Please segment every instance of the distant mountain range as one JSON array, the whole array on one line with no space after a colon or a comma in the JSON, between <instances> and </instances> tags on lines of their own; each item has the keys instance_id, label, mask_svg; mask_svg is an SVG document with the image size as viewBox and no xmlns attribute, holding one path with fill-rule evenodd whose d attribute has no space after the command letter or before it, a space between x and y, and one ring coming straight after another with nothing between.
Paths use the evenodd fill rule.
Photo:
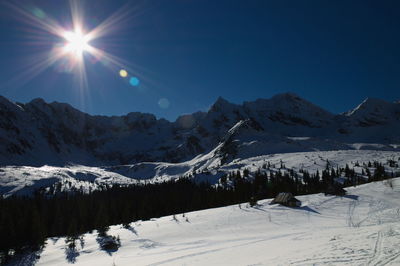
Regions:
<instances>
[{"instance_id":1,"label":"distant mountain range","mask_svg":"<svg viewBox=\"0 0 400 266\"><path fill-rule=\"evenodd\" d=\"M294 94L287 93L277 95L269 99L260 99L238 105L219 98L207 112L198 112L181 116L174 122L158 119L152 114L134 112L123 116L93 116L82 112L64 103L47 103L39 98L25 104L11 102L0 95L0 165L24 165L28 166L77 164L90 166L132 164L140 162L183 162L211 152L221 158L221 164L239 158L246 158L267 154L289 152L365 149L400 151L400 102L393 103L377 99L367 99L354 109L342 114L333 114Z\"/></svg>"}]
</instances>

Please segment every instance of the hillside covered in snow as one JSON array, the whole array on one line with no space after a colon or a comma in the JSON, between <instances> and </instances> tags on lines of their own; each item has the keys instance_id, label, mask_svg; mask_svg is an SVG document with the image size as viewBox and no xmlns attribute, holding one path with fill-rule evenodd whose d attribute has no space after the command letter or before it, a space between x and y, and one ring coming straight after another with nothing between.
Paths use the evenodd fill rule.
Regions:
<instances>
[{"instance_id":1,"label":"hillside covered in snow","mask_svg":"<svg viewBox=\"0 0 400 266\"><path fill-rule=\"evenodd\" d=\"M377 162L382 163L388 175L400 176L400 153L392 151L362 150L349 150L271 154L241 159L237 158L229 162L224 162L227 155L221 152L222 143L217 148L205 155L200 155L189 161L180 163L146 162L129 165L94 167L75 165L70 165L59 167L46 165L41 167L25 166L12 166L0 167L0 194L6 197L13 195L32 195L36 190L41 189L50 194L66 191L78 191L89 192L115 185L124 185L156 183L174 180L187 176L197 183L206 182L212 185L220 184L221 177L225 177L231 173L248 171L250 180L258 170L266 174L292 171L301 176L303 169L311 173L322 172L329 165L332 169L343 168L347 165L354 170L361 178L368 179L366 173L367 169L373 173L376 168L368 167L367 162ZM268 169L264 168L269 165Z\"/></svg>"},{"instance_id":2,"label":"hillside covered in snow","mask_svg":"<svg viewBox=\"0 0 400 266\"><path fill-rule=\"evenodd\" d=\"M400 178L391 181L376 182L354 187L347 188L347 195L342 197L317 194L297 197L302 203L301 208L291 208L278 205L270 205L270 199L260 201L253 207L243 204L151 219L147 221L137 221L125 226L119 225L111 226L107 234L120 240L120 247L113 251L108 252L100 248L101 242L96 231L85 234L78 240L74 249L69 248L64 238L50 238L43 249L35 254L20 259L24 261L37 262L37 265L116 265L285 265L400 265Z\"/></svg>"}]
</instances>

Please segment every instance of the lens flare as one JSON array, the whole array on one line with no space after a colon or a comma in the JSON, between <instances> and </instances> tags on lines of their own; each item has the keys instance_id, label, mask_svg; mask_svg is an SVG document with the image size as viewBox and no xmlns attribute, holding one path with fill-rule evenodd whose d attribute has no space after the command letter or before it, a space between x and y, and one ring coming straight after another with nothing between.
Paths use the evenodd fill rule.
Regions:
<instances>
[{"instance_id":1,"label":"lens flare","mask_svg":"<svg viewBox=\"0 0 400 266\"><path fill-rule=\"evenodd\" d=\"M169 108L170 104L169 100L165 98L161 98L158 102L159 107L163 109L165 109Z\"/></svg>"},{"instance_id":2,"label":"lens flare","mask_svg":"<svg viewBox=\"0 0 400 266\"><path fill-rule=\"evenodd\" d=\"M120 76L124 78L128 76L128 72L124 69L121 69L119 72Z\"/></svg>"},{"instance_id":3,"label":"lens flare","mask_svg":"<svg viewBox=\"0 0 400 266\"><path fill-rule=\"evenodd\" d=\"M42 10L39 8L35 7L34 9L33 7L32 13L37 17L40 19L44 19L46 16L46 15L43 10Z\"/></svg>"},{"instance_id":4,"label":"lens flare","mask_svg":"<svg viewBox=\"0 0 400 266\"><path fill-rule=\"evenodd\" d=\"M135 86L135 87L139 85L140 82L138 78L136 77L131 77L129 81L130 85Z\"/></svg>"}]
</instances>

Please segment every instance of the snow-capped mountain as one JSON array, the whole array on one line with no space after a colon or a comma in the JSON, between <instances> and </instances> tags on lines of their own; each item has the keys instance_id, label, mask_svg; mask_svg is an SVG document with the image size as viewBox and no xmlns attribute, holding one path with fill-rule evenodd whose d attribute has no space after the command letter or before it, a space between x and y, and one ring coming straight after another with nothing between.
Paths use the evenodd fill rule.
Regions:
<instances>
[{"instance_id":1,"label":"snow-capped mountain","mask_svg":"<svg viewBox=\"0 0 400 266\"><path fill-rule=\"evenodd\" d=\"M240 153L230 156L253 156L281 152L294 152L318 150L373 148L378 144L379 149L392 150L397 148L396 143L400 143L400 104L374 99L367 99L353 110L343 114L335 115L293 94L287 93L274 96L270 99L262 99L237 105L220 98L213 104L208 112L200 112L180 116L174 123L163 119L157 119L153 114L131 113L124 116L93 116L83 113L67 104L54 102L49 104L39 98L25 104L12 102L0 96L0 165L64 165L70 163L88 165L115 165L136 163L146 161L181 162L189 160L200 154L207 154L222 143L227 146L226 140L234 141Z\"/></svg>"}]
</instances>

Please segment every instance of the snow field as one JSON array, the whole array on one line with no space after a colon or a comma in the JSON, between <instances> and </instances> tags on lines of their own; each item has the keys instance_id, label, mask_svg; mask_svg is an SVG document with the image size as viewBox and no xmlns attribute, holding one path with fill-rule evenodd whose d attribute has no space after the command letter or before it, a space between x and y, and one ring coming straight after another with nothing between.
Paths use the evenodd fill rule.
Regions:
<instances>
[{"instance_id":1,"label":"snow field","mask_svg":"<svg viewBox=\"0 0 400 266\"><path fill-rule=\"evenodd\" d=\"M119 250L109 254L99 249L95 232L84 235L84 247L78 246L75 265L291 265L400 265L400 178L395 178L392 189L385 181L367 184L356 187L347 188L348 195L344 197L326 196L322 194L307 195L298 197L302 202L302 208L289 208L277 205L269 205L270 199L260 201L258 206L252 208L245 203L237 205L163 217L149 220L132 222L129 230L119 225L112 226L107 234L121 237L121 246ZM37 265L68 265L66 258L66 246L64 238L48 240Z\"/></svg>"}]
</instances>

